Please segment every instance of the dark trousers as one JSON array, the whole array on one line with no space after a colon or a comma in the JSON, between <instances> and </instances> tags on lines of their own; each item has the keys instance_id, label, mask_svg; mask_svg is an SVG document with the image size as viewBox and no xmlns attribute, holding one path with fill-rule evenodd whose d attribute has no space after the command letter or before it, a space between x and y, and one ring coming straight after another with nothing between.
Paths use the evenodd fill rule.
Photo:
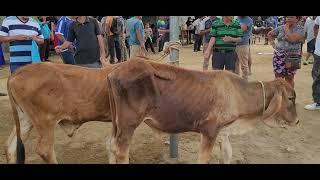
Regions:
<instances>
[{"instance_id":1,"label":"dark trousers","mask_svg":"<svg viewBox=\"0 0 320 180\"><path fill-rule=\"evenodd\" d=\"M128 42L128 38L129 39L127 36L125 40L125 45L127 49L128 55L129 59L130 57L130 46Z\"/></svg>"},{"instance_id":2,"label":"dark trousers","mask_svg":"<svg viewBox=\"0 0 320 180\"><path fill-rule=\"evenodd\" d=\"M150 46L152 52L155 53L155 52L152 41L151 42L151 38L147 38L145 43L145 47L148 52L148 46Z\"/></svg>"},{"instance_id":3,"label":"dark trousers","mask_svg":"<svg viewBox=\"0 0 320 180\"><path fill-rule=\"evenodd\" d=\"M316 54L312 54L314 55L314 60L312 72L313 83L312 86L312 94L314 102L319 103L320 103L320 56L317 56Z\"/></svg>"},{"instance_id":4,"label":"dark trousers","mask_svg":"<svg viewBox=\"0 0 320 180\"><path fill-rule=\"evenodd\" d=\"M194 34L194 42L195 40L194 45L194 51L200 51L201 43L202 45L202 36L201 36L198 34Z\"/></svg>"},{"instance_id":5,"label":"dark trousers","mask_svg":"<svg viewBox=\"0 0 320 180\"><path fill-rule=\"evenodd\" d=\"M217 70L221 70L225 69L229 71L235 72L235 66L237 55L235 51L215 51L213 52L212 61L212 65L213 69Z\"/></svg>"},{"instance_id":6,"label":"dark trousers","mask_svg":"<svg viewBox=\"0 0 320 180\"><path fill-rule=\"evenodd\" d=\"M165 42L162 36L159 41L159 48L158 52L164 51L163 50L164 44Z\"/></svg>"},{"instance_id":7,"label":"dark trousers","mask_svg":"<svg viewBox=\"0 0 320 180\"><path fill-rule=\"evenodd\" d=\"M119 63L121 60L121 48L120 44L119 37L118 35L111 35L113 36L108 36L108 45L110 57L110 64L114 64L115 62L115 54L118 60Z\"/></svg>"},{"instance_id":8,"label":"dark trousers","mask_svg":"<svg viewBox=\"0 0 320 180\"><path fill-rule=\"evenodd\" d=\"M66 64L75 64L74 52L72 52L72 51L68 49L68 50L65 51L60 53L61 58L65 65Z\"/></svg>"},{"instance_id":9,"label":"dark trousers","mask_svg":"<svg viewBox=\"0 0 320 180\"><path fill-rule=\"evenodd\" d=\"M41 44L39 48L39 52L41 60L42 61L47 61L49 56L50 48L50 43L49 39L44 39L44 43L42 45Z\"/></svg>"}]
</instances>

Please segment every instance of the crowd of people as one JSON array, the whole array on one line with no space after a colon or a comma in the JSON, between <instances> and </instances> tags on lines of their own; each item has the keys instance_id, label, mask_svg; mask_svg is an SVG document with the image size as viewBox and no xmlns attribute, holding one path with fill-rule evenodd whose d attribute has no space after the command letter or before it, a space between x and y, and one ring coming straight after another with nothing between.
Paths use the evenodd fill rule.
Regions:
<instances>
[{"instance_id":1,"label":"crowd of people","mask_svg":"<svg viewBox=\"0 0 320 180\"><path fill-rule=\"evenodd\" d=\"M169 31L170 27L168 16L160 16L155 24L142 21L142 16L125 17L121 16L107 16L103 17L93 16L41 16L37 17L21 16L9 16L2 22L0 33L0 42L10 42L10 69L12 74L22 66L35 62L48 61L51 45L56 50L64 63L94 68L99 68L111 64L123 62L134 56L140 55L145 56L149 47L154 54L156 53L154 46L158 46L158 52L163 51L164 43L169 41ZM250 41L254 27L265 25L272 28L267 35L267 39L274 48L272 64L275 78L282 78L294 87L294 77L301 65L301 61L305 65L312 63L309 59L312 55L314 60L312 73L313 81L312 89L314 102L304 107L309 110L320 109L320 37L318 32L320 21L320 17L312 16L305 18L301 16L286 16L281 20L276 16L266 17L264 22L260 16L256 20L249 16L221 16L200 16L196 18L189 17L185 23L186 27L193 31L188 35L194 39L193 46L194 52L200 51L203 46L203 71L209 70L210 57L212 61L212 70L227 70L239 75L247 81L251 73L251 66ZM307 41L307 54L306 59L302 61L302 45ZM2 50L0 56L0 67L4 62Z\"/></svg>"}]
</instances>

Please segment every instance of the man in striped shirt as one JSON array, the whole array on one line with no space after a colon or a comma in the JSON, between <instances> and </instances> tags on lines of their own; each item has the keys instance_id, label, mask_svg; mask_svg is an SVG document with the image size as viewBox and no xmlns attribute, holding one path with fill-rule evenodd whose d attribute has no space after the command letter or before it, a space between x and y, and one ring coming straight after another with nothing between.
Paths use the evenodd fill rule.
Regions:
<instances>
[{"instance_id":1,"label":"man in striped shirt","mask_svg":"<svg viewBox=\"0 0 320 180\"><path fill-rule=\"evenodd\" d=\"M220 18L214 21L210 34L210 41L204 56L207 60L209 58L211 49L213 47L212 65L213 69L223 70L224 68L229 71L235 72L236 52L235 53L236 43L240 42L243 35L240 25L239 21L232 16L223 16L222 20Z\"/></svg>"},{"instance_id":2,"label":"man in striped shirt","mask_svg":"<svg viewBox=\"0 0 320 180\"><path fill-rule=\"evenodd\" d=\"M0 32L0 42L10 42L9 52L10 50L10 69L12 74L19 68L25 65L32 63L32 53L31 55L32 47L32 41L34 41L38 44L44 44L44 38L41 32L40 24L35 20L28 16L10 16L5 18L2 24Z\"/></svg>"},{"instance_id":3,"label":"man in striped shirt","mask_svg":"<svg viewBox=\"0 0 320 180\"><path fill-rule=\"evenodd\" d=\"M72 16L61 16L58 21L57 24L55 31L55 33L57 36L59 40L58 43L58 45L62 45L67 39L69 30L69 28L72 22L74 22L74 20L70 17ZM62 51L60 55L62 59L65 64L75 64L74 53L75 55L75 43L73 43L72 46Z\"/></svg>"}]
</instances>

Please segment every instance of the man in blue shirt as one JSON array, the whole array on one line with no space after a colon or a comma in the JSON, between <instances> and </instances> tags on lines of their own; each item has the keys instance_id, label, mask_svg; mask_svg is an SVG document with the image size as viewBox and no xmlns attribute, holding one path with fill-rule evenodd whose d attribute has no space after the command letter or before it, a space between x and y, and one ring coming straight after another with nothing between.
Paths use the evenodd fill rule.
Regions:
<instances>
[{"instance_id":1,"label":"man in blue shirt","mask_svg":"<svg viewBox=\"0 0 320 180\"><path fill-rule=\"evenodd\" d=\"M43 35L42 35L40 26L38 22L32 18L28 16L10 16L5 18L2 24L0 31L0 42L9 42L10 44L9 51L10 49L10 69L12 74L19 68L28 64L32 64L32 42L34 41L38 44L43 44L44 42Z\"/></svg>"},{"instance_id":2,"label":"man in blue shirt","mask_svg":"<svg viewBox=\"0 0 320 180\"><path fill-rule=\"evenodd\" d=\"M57 24L56 28L55 33L59 39L58 44L61 45L65 42L68 36L69 29L70 25L73 21L71 17L69 16L61 16L58 21ZM74 54L75 52L75 44L73 44L70 48L63 50L60 55L62 59L65 64L75 64Z\"/></svg>"},{"instance_id":3,"label":"man in blue shirt","mask_svg":"<svg viewBox=\"0 0 320 180\"><path fill-rule=\"evenodd\" d=\"M127 30L129 34L129 38L128 42L130 47L130 58L134 57L138 55L145 55L146 51L145 47L144 34L144 27L142 21L142 16L135 16L127 20Z\"/></svg>"},{"instance_id":4,"label":"man in blue shirt","mask_svg":"<svg viewBox=\"0 0 320 180\"><path fill-rule=\"evenodd\" d=\"M241 67L242 74L242 78L245 78L243 79L248 80L249 72L249 68L248 64L249 60L249 44L250 36L252 32L253 24L253 20L248 16L239 16L238 19L240 23L242 31L243 31L243 37L241 38L241 42L237 43L236 52L238 57L236 63L236 73L240 75L240 69Z\"/></svg>"}]
</instances>

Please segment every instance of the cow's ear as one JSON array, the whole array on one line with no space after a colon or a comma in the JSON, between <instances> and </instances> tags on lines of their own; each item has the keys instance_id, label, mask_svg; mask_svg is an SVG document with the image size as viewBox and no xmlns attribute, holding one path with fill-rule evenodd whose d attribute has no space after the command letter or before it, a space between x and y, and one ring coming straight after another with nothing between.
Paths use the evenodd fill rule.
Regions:
<instances>
[{"instance_id":1,"label":"cow's ear","mask_svg":"<svg viewBox=\"0 0 320 180\"><path fill-rule=\"evenodd\" d=\"M274 95L271 100L266 111L263 114L262 119L263 121L267 120L273 116L280 110L282 101L282 94L280 90L277 90L274 94Z\"/></svg>"}]
</instances>

